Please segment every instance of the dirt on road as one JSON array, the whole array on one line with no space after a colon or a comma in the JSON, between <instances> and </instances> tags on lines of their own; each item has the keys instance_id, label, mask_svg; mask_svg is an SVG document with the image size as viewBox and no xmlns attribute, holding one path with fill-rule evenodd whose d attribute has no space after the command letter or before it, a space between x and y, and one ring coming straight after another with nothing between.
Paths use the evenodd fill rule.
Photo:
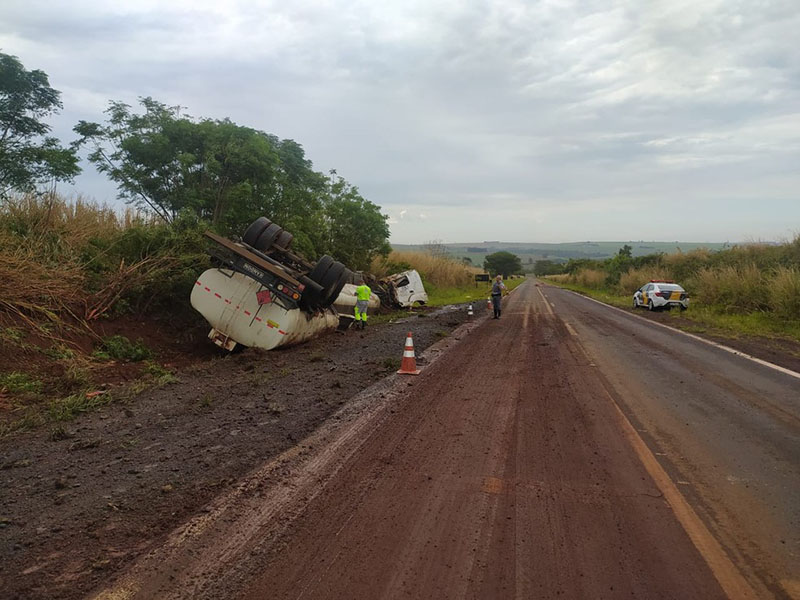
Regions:
<instances>
[{"instance_id":1,"label":"dirt on road","mask_svg":"<svg viewBox=\"0 0 800 600\"><path fill-rule=\"evenodd\" d=\"M419 378L384 380L308 439L306 448L280 455L209 506L207 515L192 519L115 581L99 588L96 598L475 598L727 598L720 583L675 515L674 509L634 451L621 414L565 326L527 285L510 297L502 318L459 329L450 349L430 364Z\"/></svg>"},{"instance_id":2,"label":"dirt on road","mask_svg":"<svg viewBox=\"0 0 800 600\"><path fill-rule=\"evenodd\" d=\"M116 403L57 427L16 433L0 441L0 586L3 598L46 599L83 597L117 570L163 541L173 527L201 511L214 497L224 494L251 470L302 441L357 394L399 367L407 331L412 330L419 351L444 338L467 319L465 306L414 313L390 323L374 323L364 332L332 333L303 345L273 352L246 351L228 356L214 351L210 341L191 365L178 365L178 381L155 390L147 390L123 403ZM297 452L310 452L313 448L299 447Z\"/></svg>"}]
</instances>

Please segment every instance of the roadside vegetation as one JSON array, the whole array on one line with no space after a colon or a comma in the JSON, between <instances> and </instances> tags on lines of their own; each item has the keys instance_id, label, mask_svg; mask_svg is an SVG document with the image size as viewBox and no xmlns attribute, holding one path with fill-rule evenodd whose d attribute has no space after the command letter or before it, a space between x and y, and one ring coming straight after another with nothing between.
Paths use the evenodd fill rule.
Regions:
<instances>
[{"instance_id":1,"label":"roadside vegetation","mask_svg":"<svg viewBox=\"0 0 800 600\"><path fill-rule=\"evenodd\" d=\"M633 293L651 279L670 279L683 286L690 294L690 309L677 316L697 322L697 332L709 326L729 335L747 334L785 337L800 341L800 235L791 241L780 244L746 244L715 252L704 249L697 249L686 253L660 254L632 257L626 245L613 258L602 261L574 260L559 266L537 264L538 273L549 281L593 296L606 302L622 307L630 307Z\"/></svg>"},{"instance_id":2,"label":"roadside vegetation","mask_svg":"<svg viewBox=\"0 0 800 600\"><path fill-rule=\"evenodd\" d=\"M372 271L378 278L409 269L415 269L420 273L429 299L428 306L439 306L485 300L489 293L491 282L475 282L475 275L485 271L457 259L440 250L435 243L422 252L406 252L392 251L386 258L373 261ZM513 289L524 281L524 277L507 278L505 283L509 290Z\"/></svg>"}]
</instances>

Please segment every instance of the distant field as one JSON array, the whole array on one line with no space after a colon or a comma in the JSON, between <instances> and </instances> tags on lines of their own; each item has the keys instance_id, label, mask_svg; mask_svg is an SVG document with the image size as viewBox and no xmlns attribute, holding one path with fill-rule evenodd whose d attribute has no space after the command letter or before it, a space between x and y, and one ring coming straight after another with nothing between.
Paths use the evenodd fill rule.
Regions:
<instances>
[{"instance_id":1,"label":"distant field","mask_svg":"<svg viewBox=\"0 0 800 600\"><path fill-rule=\"evenodd\" d=\"M578 259L582 258L601 259L613 256L626 244L631 245L633 257L662 252L668 254L680 251L685 252L702 247L714 250L720 250L731 246L725 243L687 242L606 241L602 242L588 242L583 242L548 244L544 243L483 242L472 243L442 244L453 257L459 258L468 257L476 266L481 265L485 256L498 251L507 251L519 256L524 265L542 259L558 261L566 261L572 258ZM392 244L393 248L398 251L421 251L425 249L425 245L414 245Z\"/></svg>"}]
</instances>

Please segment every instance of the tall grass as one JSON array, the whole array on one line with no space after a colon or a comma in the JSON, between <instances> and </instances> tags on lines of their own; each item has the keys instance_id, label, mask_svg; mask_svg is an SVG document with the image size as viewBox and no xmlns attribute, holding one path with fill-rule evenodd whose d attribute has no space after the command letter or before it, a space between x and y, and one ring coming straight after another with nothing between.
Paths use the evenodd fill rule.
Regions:
<instances>
[{"instance_id":1,"label":"tall grass","mask_svg":"<svg viewBox=\"0 0 800 600\"><path fill-rule=\"evenodd\" d=\"M789 268L780 266L768 283L769 302L770 306L775 313L783 317L790 318L796 318L800 317L800 268Z\"/></svg>"},{"instance_id":2,"label":"tall grass","mask_svg":"<svg viewBox=\"0 0 800 600\"><path fill-rule=\"evenodd\" d=\"M129 210L119 214L107 206L81 199L69 200L55 195L37 196L28 195L9 199L0 204L0 311L32 324L43 320L58 321L66 315L84 319L98 318L121 306L142 307L158 302L184 285L189 285L206 258L202 250L201 226L195 222L179 222L176 227L156 224Z\"/></svg>"},{"instance_id":3,"label":"tall grass","mask_svg":"<svg viewBox=\"0 0 800 600\"><path fill-rule=\"evenodd\" d=\"M779 244L750 243L715 252L701 248L689 252L622 259L618 257L603 261L584 261L574 273L547 277L553 281L578 286L587 290L597 290L615 295L615 301L622 305L624 297L628 299L640 287L651 279L663 279L672 280L684 286L692 298L693 313L714 313L733 322L739 317L749 319L767 332L782 328L793 331L800 327L800 234L792 240Z\"/></svg>"},{"instance_id":4,"label":"tall grass","mask_svg":"<svg viewBox=\"0 0 800 600\"><path fill-rule=\"evenodd\" d=\"M708 267L703 267L690 279L690 283L697 291L697 296L699 300L708 305L717 305L730 312L746 312L768 309L768 292L765 275L754 263L739 265L728 265L716 268Z\"/></svg>"},{"instance_id":5,"label":"tall grass","mask_svg":"<svg viewBox=\"0 0 800 600\"><path fill-rule=\"evenodd\" d=\"M622 274L615 290L622 295L632 295L643 285L652 279L668 279L667 271L664 267L654 266L655 267L633 268Z\"/></svg>"},{"instance_id":6,"label":"tall grass","mask_svg":"<svg viewBox=\"0 0 800 600\"><path fill-rule=\"evenodd\" d=\"M477 268L470 267L454 259L444 256L421 252L406 252L392 251L386 259L376 259L373 263L371 269L373 274L380 278L402 270L415 269L420 273L425 283L441 288L459 288L473 284L475 272L480 272Z\"/></svg>"}]
</instances>

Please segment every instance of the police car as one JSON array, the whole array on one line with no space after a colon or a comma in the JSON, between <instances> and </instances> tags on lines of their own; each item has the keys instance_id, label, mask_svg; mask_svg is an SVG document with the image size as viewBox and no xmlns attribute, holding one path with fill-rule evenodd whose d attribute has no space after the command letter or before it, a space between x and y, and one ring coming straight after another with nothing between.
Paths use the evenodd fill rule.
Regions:
<instances>
[{"instance_id":1,"label":"police car","mask_svg":"<svg viewBox=\"0 0 800 600\"><path fill-rule=\"evenodd\" d=\"M646 307L651 311L656 309L678 307L682 310L687 310L689 303L689 295L681 286L676 284L670 280L652 280L636 291L633 297L633 308Z\"/></svg>"}]
</instances>

